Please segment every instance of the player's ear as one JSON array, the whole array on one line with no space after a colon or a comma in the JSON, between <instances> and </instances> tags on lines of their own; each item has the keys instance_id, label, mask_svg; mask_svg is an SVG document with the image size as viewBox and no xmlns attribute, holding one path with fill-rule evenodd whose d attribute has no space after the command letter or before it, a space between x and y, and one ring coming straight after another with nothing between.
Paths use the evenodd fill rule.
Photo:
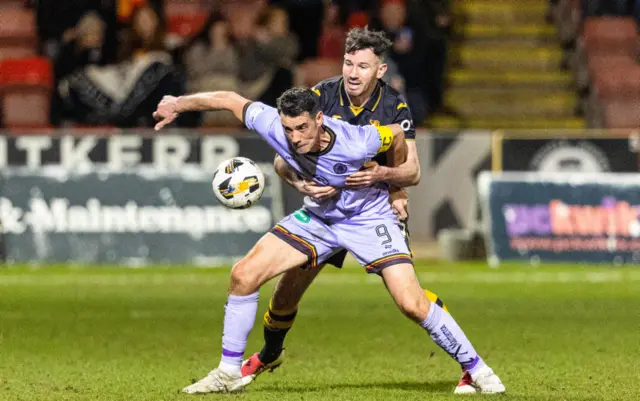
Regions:
<instances>
[{"instance_id":1,"label":"player's ear","mask_svg":"<svg viewBox=\"0 0 640 401\"><path fill-rule=\"evenodd\" d=\"M323 123L323 119L324 115L322 111L318 111L318 113L316 115L315 120L317 125L322 125Z\"/></svg>"},{"instance_id":2,"label":"player's ear","mask_svg":"<svg viewBox=\"0 0 640 401\"><path fill-rule=\"evenodd\" d=\"M380 79L383 77L386 72L388 67L386 63L383 63L379 65L376 75L377 78Z\"/></svg>"}]
</instances>

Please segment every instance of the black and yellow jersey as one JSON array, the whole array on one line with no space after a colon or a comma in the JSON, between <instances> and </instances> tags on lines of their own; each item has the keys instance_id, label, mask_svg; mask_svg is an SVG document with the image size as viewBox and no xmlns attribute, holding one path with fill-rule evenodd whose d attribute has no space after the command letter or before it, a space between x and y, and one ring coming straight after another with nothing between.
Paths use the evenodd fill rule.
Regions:
<instances>
[{"instance_id":1,"label":"black and yellow jersey","mask_svg":"<svg viewBox=\"0 0 640 401\"><path fill-rule=\"evenodd\" d=\"M371 96L363 107L352 106L345 90L342 76L323 80L311 89L320 97L320 107L324 114L331 117L341 119L355 125L379 125L400 124L405 132L405 139L410 140L415 139L415 130L411 114L404 97L398 92L383 81L379 80ZM387 161L386 154L379 154L373 159L382 165L386 165Z\"/></svg>"}]
</instances>

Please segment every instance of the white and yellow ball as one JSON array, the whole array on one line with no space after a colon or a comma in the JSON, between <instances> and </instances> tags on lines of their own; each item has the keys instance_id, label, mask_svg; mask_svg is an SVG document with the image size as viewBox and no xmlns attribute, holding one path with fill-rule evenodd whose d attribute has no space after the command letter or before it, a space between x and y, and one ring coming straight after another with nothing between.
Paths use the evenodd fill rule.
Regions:
<instances>
[{"instance_id":1,"label":"white and yellow ball","mask_svg":"<svg viewBox=\"0 0 640 401\"><path fill-rule=\"evenodd\" d=\"M214 174L212 182L213 191L216 198L224 205L233 209L242 209L250 207L260 199L263 193L265 185L265 181L264 174L254 161L243 157L234 157L223 162L219 165Z\"/></svg>"}]
</instances>

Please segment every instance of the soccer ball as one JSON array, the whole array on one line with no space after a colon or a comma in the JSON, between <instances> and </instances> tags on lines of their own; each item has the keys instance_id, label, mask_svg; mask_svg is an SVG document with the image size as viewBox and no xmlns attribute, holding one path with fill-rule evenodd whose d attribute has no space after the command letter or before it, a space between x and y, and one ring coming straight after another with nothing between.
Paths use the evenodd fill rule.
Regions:
<instances>
[{"instance_id":1,"label":"soccer ball","mask_svg":"<svg viewBox=\"0 0 640 401\"><path fill-rule=\"evenodd\" d=\"M234 157L223 162L218 166L213 176L212 185L215 196L223 205L233 209L241 209L248 208L259 200L263 193L265 185L265 180L262 172L255 162L247 158L241 157Z\"/></svg>"}]
</instances>

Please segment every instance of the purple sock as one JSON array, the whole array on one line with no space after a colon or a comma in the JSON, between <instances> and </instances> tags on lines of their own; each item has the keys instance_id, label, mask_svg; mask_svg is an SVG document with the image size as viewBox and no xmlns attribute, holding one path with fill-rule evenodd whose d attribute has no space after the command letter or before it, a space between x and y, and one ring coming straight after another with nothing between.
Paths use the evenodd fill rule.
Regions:
<instances>
[{"instance_id":1,"label":"purple sock","mask_svg":"<svg viewBox=\"0 0 640 401\"><path fill-rule=\"evenodd\" d=\"M450 314L445 311L435 303L431 303L429 312L425 320L420 324L428 333L435 343L439 346L461 365L462 368L472 374L478 369L486 365L484 361L480 358L462 330Z\"/></svg>"},{"instance_id":2,"label":"purple sock","mask_svg":"<svg viewBox=\"0 0 640 401\"><path fill-rule=\"evenodd\" d=\"M228 300L225 306L225 312L222 345L222 352L221 365L228 367L235 367L239 370L241 366L248 337L255 321L258 303L259 292L244 296L229 295Z\"/></svg>"}]
</instances>

